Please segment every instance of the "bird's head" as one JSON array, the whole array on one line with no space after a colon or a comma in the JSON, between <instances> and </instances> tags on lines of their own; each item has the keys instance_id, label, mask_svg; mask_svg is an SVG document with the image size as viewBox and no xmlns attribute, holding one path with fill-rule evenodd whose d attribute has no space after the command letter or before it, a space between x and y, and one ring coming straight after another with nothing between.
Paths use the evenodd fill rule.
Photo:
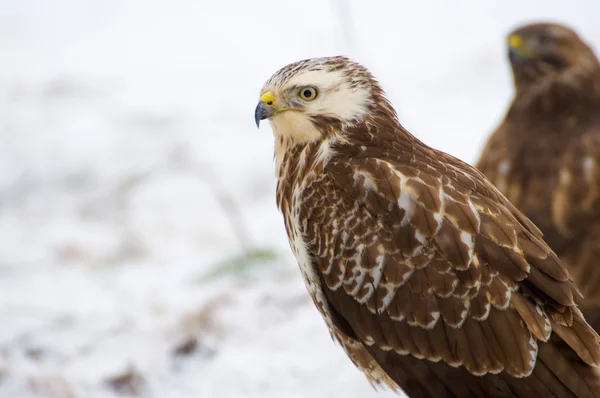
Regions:
<instances>
[{"instance_id":1,"label":"bird's head","mask_svg":"<svg viewBox=\"0 0 600 398\"><path fill-rule=\"evenodd\" d=\"M584 43L574 31L561 25L548 23L536 23L520 27L510 33L507 38L508 43L508 54L517 88L539 83L549 77L559 75L571 68L597 64L596 57L588 45Z\"/></svg>"},{"instance_id":2,"label":"bird's head","mask_svg":"<svg viewBox=\"0 0 600 398\"><path fill-rule=\"evenodd\" d=\"M262 87L259 102L255 110L255 120L258 127L261 120L268 119L276 136L294 144L308 143L343 130L345 126L361 123L376 102L376 97L383 94L378 84L366 68L342 56L308 59L290 64L275 73Z\"/></svg>"}]
</instances>

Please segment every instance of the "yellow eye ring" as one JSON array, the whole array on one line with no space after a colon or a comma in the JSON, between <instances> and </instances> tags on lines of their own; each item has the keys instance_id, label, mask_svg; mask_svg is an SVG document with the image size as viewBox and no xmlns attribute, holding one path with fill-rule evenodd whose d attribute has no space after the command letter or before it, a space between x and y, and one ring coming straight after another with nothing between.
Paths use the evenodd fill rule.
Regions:
<instances>
[{"instance_id":1,"label":"yellow eye ring","mask_svg":"<svg viewBox=\"0 0 600 398\"><path fill-rule=\"evenodd\" d=\"M298 97L305 101L312 101L317 98L318 93L316 88L310 86L306 86L299 89L297 93Z\"/></svg>"}]
</instances>

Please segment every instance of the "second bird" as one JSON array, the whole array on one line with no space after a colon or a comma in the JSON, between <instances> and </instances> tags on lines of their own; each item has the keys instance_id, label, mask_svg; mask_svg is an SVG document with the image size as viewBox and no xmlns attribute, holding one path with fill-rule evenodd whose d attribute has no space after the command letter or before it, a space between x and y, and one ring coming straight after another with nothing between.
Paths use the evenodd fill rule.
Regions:
<instances>
[{"instance_id":1,"label":"second bird","mask_svg":"<svg viewBox=\"0 0 600 398\"><path fill-rule=\"evenodd\" d=\"M555 24L540 23L523 26L508 35L508 52L514 78L515 96L502 123L490 137L476 166L522 211L543 231L545 240L569 267L570 271L585 297L580 304L587 320L596 330L600 330L600 64L591 48L571 29Z\"/></svg>"}]
</instances>

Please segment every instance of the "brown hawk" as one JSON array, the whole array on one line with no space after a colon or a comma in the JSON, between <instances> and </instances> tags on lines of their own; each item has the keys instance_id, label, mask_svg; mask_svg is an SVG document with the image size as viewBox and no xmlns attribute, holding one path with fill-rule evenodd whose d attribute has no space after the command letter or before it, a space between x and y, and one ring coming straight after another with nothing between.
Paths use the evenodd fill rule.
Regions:
<instances>
[{"instance_id":1,"label":"brown hawk","mask_svg":"<svg viewBox=\"0 0 600 398\"><path fill-rule=\"evenodd\" d=\"M552 24L532 24L517 29L508 35L509 56L513 71L516 94L503 121L487 142L477 166L500 190L514 204L541 229L548 244L570 268L570 272L585 298L578 303L588 321L596 330L600 331L600 69L598 60L591 49L571 30L563 26Z\"/></svg>"},{"instance_id":2,"label":"brown hawk","mask_svg":"<svg viewBox=\"0 0 600 398\"><path fill-rule=\"evenodd\" d=\"M302 60L282 68L265 83L255 114L256 123L269 118L275 137L275 158L277 177L277 204L283 214L290 244L298 261L309 293L333 336L372 383L402 390L411 397L600 397L600 338L589 326L573 301L577 291L565 267L541 238L541 232L498 191L479 171L451 156L426 146L402 127L378 82L364 67L342 56Z\"/></svg>"}]
</instances>

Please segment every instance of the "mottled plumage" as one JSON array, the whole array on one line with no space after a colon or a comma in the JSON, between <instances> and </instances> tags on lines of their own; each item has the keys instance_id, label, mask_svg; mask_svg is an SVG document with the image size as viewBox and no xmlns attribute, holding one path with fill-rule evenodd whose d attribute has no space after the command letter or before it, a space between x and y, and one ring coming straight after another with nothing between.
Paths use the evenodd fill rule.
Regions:
<instances>
[{"instance_id":1,"label":"mottled plumage","mask_svg":"<svg viewBox=\"0 0 600 398\"><path fill-rule=\"evenodd\" d=\"M569 268L585 299L579 303L586 318L596 330L600 329L600 64L591 49L571 29L553 24L532 24L520 28L509 34L509 52L515 83L515 96L502 123L488 140L477 166L504 194L542 230L545 240Z\"/></svg>"},{"instance_id":2,"label":"mottled plumage","mask_svg":"<svg viewBox=\"0 0 600 398\"><path fill-rule=\"evenodd\" d=\"M426 146L402 127L378 83L365 68L342 56L307 60L284 67L264 85L255 115L257 122L269 117L274 134L277 177L277 204L283 214L288 237L312 299L323 316L332 335L372 383L402 389L409 397L600 397L600 338L586 323L573 301L577 291L564 266L542 239L540 231L499 192L480 172L451 156Z\"/></svg>"}]
</instances>

